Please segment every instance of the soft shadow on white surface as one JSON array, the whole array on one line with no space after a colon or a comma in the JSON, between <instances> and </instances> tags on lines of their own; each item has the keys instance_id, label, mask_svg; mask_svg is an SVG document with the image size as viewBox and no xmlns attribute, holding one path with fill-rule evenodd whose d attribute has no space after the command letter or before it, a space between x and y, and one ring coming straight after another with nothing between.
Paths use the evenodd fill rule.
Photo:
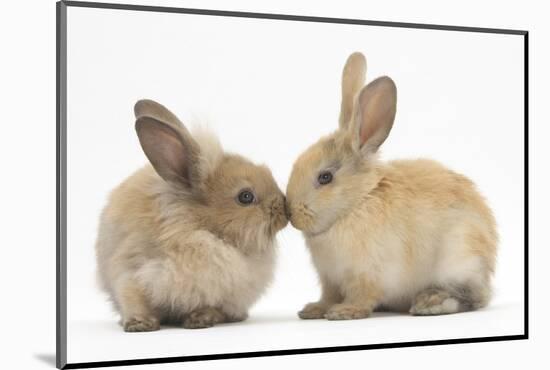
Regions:
<instances>
[{"instance_id":1,"label":"soft shadow on white surface","mask_svg":"<svg viewBox=\"0 0 550 370\"><path fill-rule=\"evenodd\" d=\"M83 362L214 354L304 348L311 348L448 339L512 335L523 334L523 308L521 304L510 304L502 303L479 311L443 316L417 317L398 313L376 312L369 319L350 321L299 320L293 312L265 312L254 314L245 322L219 325L209 329L189 330L173 326L163 327L160 331L145 333L125 333L116 321L69 321L68 345L69 363Z\"/></svg>"},{"instance_id":2,"label":"soft shadow on white surface","mask_svg":"<svg viewBox=\"0 0 550 370\"><path fill-rule=\"evenodd\" d=\"M34 354L34 358L50 366L55 367L56 365L56 355L54 354Z\"/></svg>"}]
</instances>

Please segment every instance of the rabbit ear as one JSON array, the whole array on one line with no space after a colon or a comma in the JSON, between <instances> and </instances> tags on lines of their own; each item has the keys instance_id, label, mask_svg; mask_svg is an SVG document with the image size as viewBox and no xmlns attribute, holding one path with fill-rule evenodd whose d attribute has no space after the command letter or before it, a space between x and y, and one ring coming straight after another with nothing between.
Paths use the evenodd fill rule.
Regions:
<instances>
[{"instance_id":1,"label":"rabbit ear","mask_svg":"<svg viewBox=\"0 0 550 370\"><path fill-rule=\"evenodd\" d=\"M178 129L169 124L152 117L146 116L142 116L137 119L135 126L138 137L143 150L158 174L165 180L169 182L180 183L190 188L198 181L199 149L198 145L188 132L183 125Z\"/></svg>"},{"instance_id":2,"label":"rabbit ear","mask_svg":"<svg viewBox=\"0 0 550 370\"><path fill-rule=\"evenodd\" d=\"M385 141L390 132L395 118L397 93L395 84L391 78L385 76L376 79L362 89L356 101L351 135L354 148L365 154L376 152L381 144Z\"/></svg>"},{"instance_id":3,"label":"rabbit ear","mask_svg":"<svg viewBox=\"0 0 550 370\"><path fill-rule=\"evenodd\" d=\"M169 110L163 105L152 100L144 99L137 102L134 107L134 111L136 119L145 116L151 117L174 126L175 127L183 127L182 122Z\"/></svg>"},{"instance_id":4,"label":"rabbit ear","mask_svg":"<svg viewBox=\"0 0 550 370\"><path fill-rule=\"evenodd\" d=\"M342 73L342 95L341 108L339 120L339 127L346 130L353 115L354 100L356 95L364 84L366 71L366 60L363 54L358 52L355 52L348 57Z\"/></svg>"}]
</instances>

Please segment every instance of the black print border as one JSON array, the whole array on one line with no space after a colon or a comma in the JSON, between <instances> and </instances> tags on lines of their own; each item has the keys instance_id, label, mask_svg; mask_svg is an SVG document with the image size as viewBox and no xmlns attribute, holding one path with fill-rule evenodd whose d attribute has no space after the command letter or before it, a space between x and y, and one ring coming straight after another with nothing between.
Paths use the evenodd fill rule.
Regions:
<instances>
[{"instance_id":1,"label":"black print border","mask_svg":"<svg viewBox=\"0 0 550 370\"><path fill-rule=\"evenodd\" d=\"M290 15L183 8L90 2L70 1L58 1L56 5L56 26L57 52L56 75L56 127L57 131L56 154L56 174L57 178L56 191L57 200L56 205L56 305L56 366L60 369L70 369L195 361L319 353L391 348L503 341L528 339L529 308L528 299L528 199L529 182L528 177L528 124L529 120L528 111L529 104L528 93L529 62L528 51L528 31L523 30L501 29L410 23ZM67 122L66 118L67 100L67 71L66 67L67 53L67 7L76 7L187 14L309 22L346 24L453 31L518 35L524 37L524 160L525 212L524 227L525 233L524 256L524 315L524 334L516 335L405 342L316 348L308 348L281 350L171 357L76 363L67 363L67 288L66 233L66 157L67 139L66 134Z\"/></svg>"}]
</instances>

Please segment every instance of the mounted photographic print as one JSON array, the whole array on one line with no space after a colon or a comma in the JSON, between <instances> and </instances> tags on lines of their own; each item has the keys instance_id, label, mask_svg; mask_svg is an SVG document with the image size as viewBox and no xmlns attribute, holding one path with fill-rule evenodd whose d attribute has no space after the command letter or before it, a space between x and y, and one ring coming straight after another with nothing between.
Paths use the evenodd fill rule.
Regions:
<instances>
[{"instance_id":1,"label":"mounted photographic print","mask_svg":"<svg viewBox=\"0 0 550 370\"><path fill-rule=\"evenodd\" d=\"M527 31L298 16L67 1L57 3L58 48L57 93L58 130L57 367L78 368L476 342L527 338Z\"/></svg>"}]
</instances>

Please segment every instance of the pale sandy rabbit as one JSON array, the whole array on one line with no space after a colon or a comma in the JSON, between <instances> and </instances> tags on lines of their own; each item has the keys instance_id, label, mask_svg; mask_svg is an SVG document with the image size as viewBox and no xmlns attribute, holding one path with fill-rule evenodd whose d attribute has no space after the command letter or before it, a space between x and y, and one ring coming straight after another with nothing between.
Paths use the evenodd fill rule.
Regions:
<instances>
[{"instance_id":1,"label":"pale sandy rabbit","mask_svg":"<svg viewBox=\"0 0 550 370\"><path fill-rule=\"evenodd\" d=\"M402 160L383 163L377 157L377 151L391 130L396 112L396 86L389 77L380 77L364 87L366 63L363 54L355 53L347 59L342 78L342 99L339 129L310 147L296 161L288 183L287 200L291 223L303 232L322 286L321 300L306 305L298 315L304 319L326 318L332 320L365 318L375 309L406 310L415 315L436 315L476 309L487 305L491 294L490 284L495 264L497 237L493 215L474 185L469 179L430 160Z\"/></svg>"},{"instance_id":2,"label":"pale sandy rabbit","mask_svg":"<svg viewBox=\"0 0 550 370\"><path fill-rule=\"evenodd\" d=\"M187 328L204 328L218 323L244 320L250 307L264 291L272 278L275 259L275 234L287 224L284 207L284 198L267 167L259 166L240 156L224 152L217 138L206 132L199 132L191 135L177 117L161 105L149 100L141 100L135 106L137 133L142 147L151 164L135 172L113 191L101 216L96 247L99 279L121 316L121 322L126 332L158 330L162 322L180 324Z\"/></svg>"}]
</instances>

